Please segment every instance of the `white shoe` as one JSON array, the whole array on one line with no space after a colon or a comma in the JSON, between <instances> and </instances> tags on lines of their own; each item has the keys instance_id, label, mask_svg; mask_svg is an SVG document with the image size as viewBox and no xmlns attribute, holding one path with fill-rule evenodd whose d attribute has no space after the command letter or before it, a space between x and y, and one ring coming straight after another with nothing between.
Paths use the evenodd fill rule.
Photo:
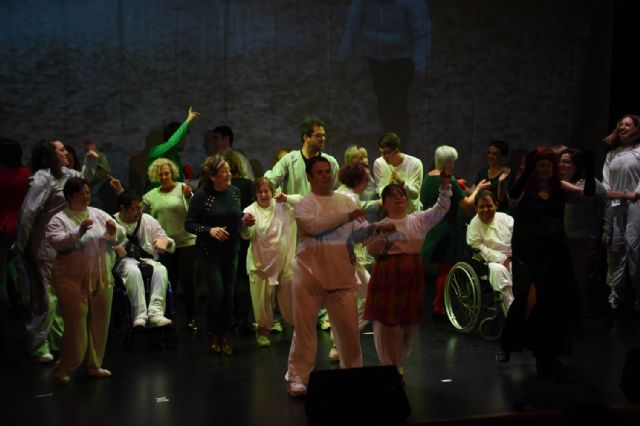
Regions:
<instances>
[{"instance_id":1,"label":"white shoe","mask_svg":"<svg viewBox=\"0 0 640 426\"><path fill-rule=\"evenodd\" d=\"M305 385L300 381L295 380L288 383L288 392L292 397L296 397L305 396L307 393L307 389Z\"/></svg>"},{"instance_id":2,"label":"white shoe","mask_svg":"<svg viewBox=\"0 0 640 426\"><path fill-rule=\"evenodd\" d=\"M171 320L167 318L162 315L158 315L149 318L150 323L154 326L159 327L168 325L172 323L172 320Z\"/></svg>"},{"instance_id":3,"label":"white shoe","mask_svg":"<svg viewBox=\"0 0 640 426\"><path fill-rule=\"evenodd\" d=\"M338 362L340 359L339 353L336 346L334 345L331 349L328 356L331 361Z\"/></svg>"},{"instance_id":4,"label":"white shoe","mask_svg":"<svg viewBox=\"0 0 640 426\"><path fill-rule=\"evenodd\" d=\"M91 377L100 378L107 378L112 376L112 374L109 370L101 368L88 368L86 371L86 375Z\"/></svg>"},{"instance_id":5,"label":"white shoe","mask_svg":"<svg viewBox=\"0 0 640 426\"><path fill-rule=\"evenodd\" d=\"M133 321L133 328L141 328L145 327L146 323L146 320L143 318L139 318Z\"/></svg>"},{"instance_id":6,"label":"white shoe","mask_svg":"<svg viewBox=\"0 0 640 426\"><path fill-rule=\"evenodd\" d=\"M37 355L34 357L35 361L41 364L46 364L51 363L54 359L53 355L51 353L47 352L41 355Z\"/></svg>"}]
</instances>

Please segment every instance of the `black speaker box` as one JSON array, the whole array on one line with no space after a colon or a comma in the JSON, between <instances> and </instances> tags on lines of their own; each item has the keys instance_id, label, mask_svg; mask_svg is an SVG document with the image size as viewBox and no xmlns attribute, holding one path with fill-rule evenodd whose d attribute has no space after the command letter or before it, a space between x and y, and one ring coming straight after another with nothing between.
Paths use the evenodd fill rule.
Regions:
<instances>
[{"instance_id":1,"label":"black speaker box","mask_svg":"<svg viewBox=\"0 0 640 426\"><path fill-rule=\"evenodd\" d=\"M309 379L305 404L305 411L309 426L324 425L355 425L359 424L376 425L388 425L403 424L410 414L411 409L403 387L402 379L395 366L369 367L319 371L312 372Z\"/></svg>"},{"instance_id":2,"label":"black speaker box","mask_svg":"<svg viewBox=\"0 0 640 426\"><path fill-rule=\"evenodd\" d=\"M640 403L640 347L638 348L632 349L627 352L625 363L620 384L621 388L625 395L629 403Z\"/></svg>"}]
</instances>

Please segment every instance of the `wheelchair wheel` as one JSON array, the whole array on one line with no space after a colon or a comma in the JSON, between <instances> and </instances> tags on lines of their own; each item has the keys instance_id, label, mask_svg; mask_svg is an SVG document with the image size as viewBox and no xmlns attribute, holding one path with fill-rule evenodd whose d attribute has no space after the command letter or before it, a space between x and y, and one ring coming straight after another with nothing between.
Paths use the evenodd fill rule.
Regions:
<instances>
[{"instance_id":1,"label":"wheelchair wheel","mask_svg":"<svg viewBox=\"0 0 640 426\"><path fill-rule=\"evenodd\" d=\"M463 262L458 262L453 266L448 275L446 280L444 297L446 313L452 325L461 332L467 333L472 331L477 324L481 309L481 304L482 298L480 285L480 281L477 274L470 264Z\"/></svg>"}]
</instances>

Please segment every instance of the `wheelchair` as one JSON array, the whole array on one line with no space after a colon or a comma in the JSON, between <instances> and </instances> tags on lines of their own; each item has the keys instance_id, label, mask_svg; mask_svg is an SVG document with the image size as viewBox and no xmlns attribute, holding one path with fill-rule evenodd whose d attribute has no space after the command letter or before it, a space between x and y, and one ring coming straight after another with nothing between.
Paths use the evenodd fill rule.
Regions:
<instances>
[{"instance_id":1,"label":"wheelchair","mask_svg":"<svg viewBox=\"0 0 640 426\"><path fill-rule=\"evenodd\" d=\"M494 341L500 338L503 329L506 316L503 307L503 301L502 292L494 290L489 282L489 268L487 263L482 257L480 253L469 248L472 253L467 260L457 262L449 272L445 284L444 298L446 314L453 327L463 333L470 333L476 329L484 340Z\"/></svg>"},{"instance_id":2,"label":"wheelchair","mask_svg":"<svg viewBox=\"0 0 640 426\"><path fill-rule=\"evenodd\" d=\"M144 327L133 327L132 305L126 288L123 280L116 271L115 265L112 271L114 281L114 287L111 320L111 327L112 335L121 346L126 347L130 346L131 341L134 335L145 334L149 340L151 345L164 346L168 337L174 333L175 329L174 323L163 326L153 326L148 324ZM173 293L169 282L165 299L165 317L173 320L175 317L175 311ZM140 268L145 290L145 302L149 304L151 276L153 272L153 268Z\"/></svg>"}]
</instances>

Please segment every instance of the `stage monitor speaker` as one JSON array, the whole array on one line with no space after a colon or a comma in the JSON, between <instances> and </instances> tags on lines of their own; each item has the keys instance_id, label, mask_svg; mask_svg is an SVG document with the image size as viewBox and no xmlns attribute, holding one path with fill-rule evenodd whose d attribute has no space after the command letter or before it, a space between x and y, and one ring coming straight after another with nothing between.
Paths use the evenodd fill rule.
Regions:
<instances>
[{"instance_id":1,"label":"stage monitor speaker","mask_svg":"<svg viewBox=\"0 0 640 426\"><path fill-rule=\"evenodd\" d=\"M358 368L317 371L312 372L310 376L305 404L305 411L309 426L326 425L350 425L365 424L374 425L403 424L410 414L411 409L403 387L402 379L395 366L379 366Z\"/></svg>"},{"instance_id":2,"label":"stage monitor speaker","mask_svg":"<svg viewBox=\"0 0 640 426\"><path fill-rule=\"evenodd\" d=\"M632 349L627 352L625 363L620 384L621 388L625 395L629 403L640 403L640 346L639 348Z\"/></svg>"}]
</instances>

